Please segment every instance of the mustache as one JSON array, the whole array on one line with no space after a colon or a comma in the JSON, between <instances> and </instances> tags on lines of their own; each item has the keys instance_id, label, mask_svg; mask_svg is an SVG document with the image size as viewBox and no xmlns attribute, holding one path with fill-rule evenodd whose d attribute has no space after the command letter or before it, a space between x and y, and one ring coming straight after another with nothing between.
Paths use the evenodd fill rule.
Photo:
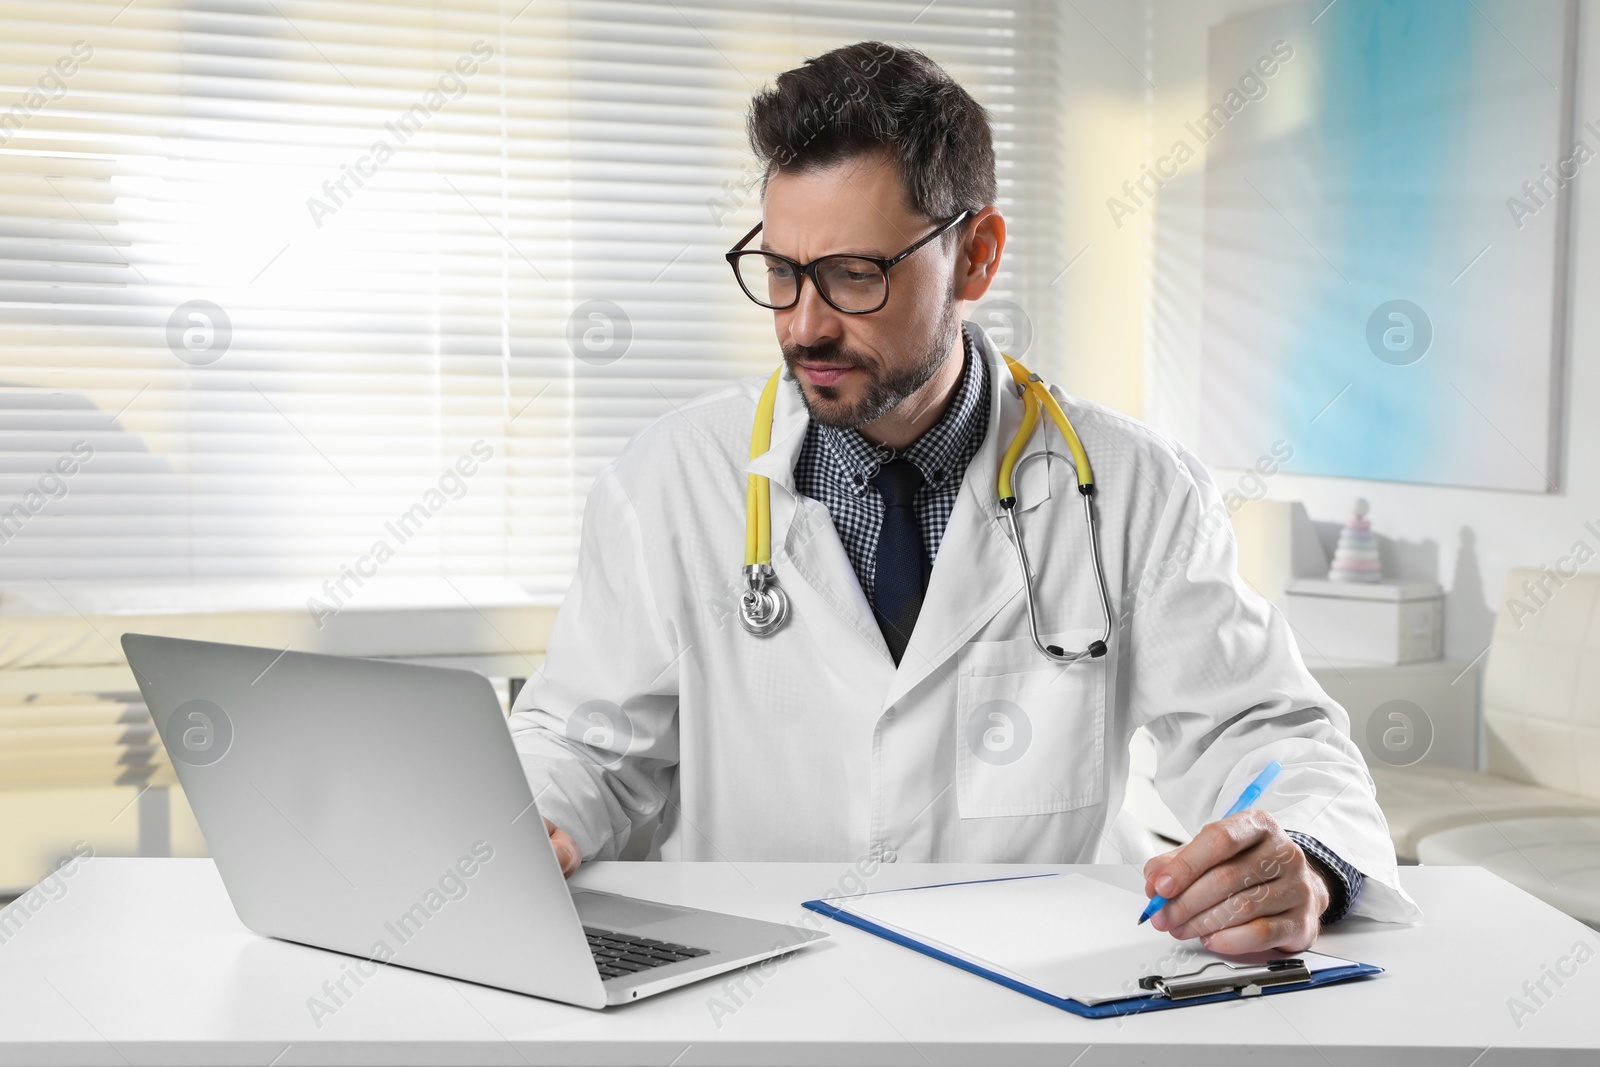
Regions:
<instances>
[{"instance_id":1,"label":"mustache","mask_svg":"<svg viewBox=\"0 0 1600 1067\"><path fill-rule=\"evenodd\" d=\"M782 350L785 363L792 369L798 364L807 363L841 367L851 367L869 370L875 369L876 364L848 349L835 340L823 344L808 346L793 344L784 346Z\"/></svg>"}]
</instances>

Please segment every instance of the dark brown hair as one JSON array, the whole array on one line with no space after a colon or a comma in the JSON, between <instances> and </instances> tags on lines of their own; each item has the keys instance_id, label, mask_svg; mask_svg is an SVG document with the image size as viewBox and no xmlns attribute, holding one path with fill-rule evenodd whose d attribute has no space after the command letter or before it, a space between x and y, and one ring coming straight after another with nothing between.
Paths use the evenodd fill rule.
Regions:
<instances>
[{"instance_id":1,"label":"dark brown hair","mask_svg":"<svg viewBox=\"0 0 1600 1067\"><path fill-rule=\"evenodd\" d=\"M907 206L930 220L943 220L963 211L995 203L996 195L995 159L988 115L966 90L921 51L868 40L832 50L778 76L775 86L754 96L747 120L748 137L758 160L765 168L762 185L778 170L806 172L872 153L886 154L898 171Z\"/></svg>"}]
</instances>

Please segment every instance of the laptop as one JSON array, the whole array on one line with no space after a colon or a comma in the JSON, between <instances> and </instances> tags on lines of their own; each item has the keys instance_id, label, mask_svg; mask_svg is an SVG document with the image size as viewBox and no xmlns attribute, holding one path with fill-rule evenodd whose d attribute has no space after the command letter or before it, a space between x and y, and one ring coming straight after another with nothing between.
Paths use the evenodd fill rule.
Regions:
<instances>
[{"instance_id":1,"label":"laptop","mask_svg":"<svg viewBox=\"0 0 1600 1067\"><path fill-rule=\"evenodd\" d=\"M572 886L563 876L495 693L487 678L462 670L131 634L122 637L123 648L239 919L255 933L364 958L370 965L392 964L594 1009L632 1001L781 955L827 935L822 932Z\"/></svg>"}]
</instances>

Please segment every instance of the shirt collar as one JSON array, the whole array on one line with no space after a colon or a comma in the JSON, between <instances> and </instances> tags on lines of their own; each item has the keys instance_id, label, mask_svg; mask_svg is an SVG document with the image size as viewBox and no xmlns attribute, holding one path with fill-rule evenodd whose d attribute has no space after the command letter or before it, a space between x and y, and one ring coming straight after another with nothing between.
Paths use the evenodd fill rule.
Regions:
<instances>
[{"instance_id":1,"label":"shirt collar","mask_svg":"<svg viewBox=\"0 0 1600 1067\"><path fill-rule=\"evenodd\" d=\"M915 464L922 473L926 484L938 488L959 483L963 476L973 437L982 432L987 413L984 403L986 378L985 361L974 353L971 340L963 326L964 369L955 394L939 420L904 450L897 453L868 441L856 430L835 428L814 423L830 453L851 481L850 489L859 495L864 493L881 464L898 455Z\"/></svg>"}]
</instances>

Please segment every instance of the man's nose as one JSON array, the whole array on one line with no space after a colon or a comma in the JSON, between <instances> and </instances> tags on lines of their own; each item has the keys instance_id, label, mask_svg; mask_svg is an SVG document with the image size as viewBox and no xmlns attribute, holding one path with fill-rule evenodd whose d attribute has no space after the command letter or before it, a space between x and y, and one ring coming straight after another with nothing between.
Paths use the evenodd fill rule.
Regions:
<instances>
[{"instance_id":1,"label":"man's nose","mask_svg":"<svg viewBox=\"0 0 1600 1067\"><path fill-rule=\"evenodd\" d=\"M841 334L842 316L824 300L808 277L801 287L797 304L788 311L788 339L790 343L806 347L837 339Z\"/></svg>"}]
</instances>

